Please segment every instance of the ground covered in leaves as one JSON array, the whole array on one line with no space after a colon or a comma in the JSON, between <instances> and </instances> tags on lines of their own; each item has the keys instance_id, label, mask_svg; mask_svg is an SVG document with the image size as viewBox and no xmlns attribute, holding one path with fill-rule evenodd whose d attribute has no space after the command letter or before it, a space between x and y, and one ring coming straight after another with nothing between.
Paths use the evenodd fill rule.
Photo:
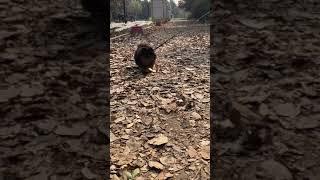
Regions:
<instances>
[{"instance_id":1,"label":"ground covered in leaves","mask_svg":"<svg viewBox=\"0 0 320 180\"><path fill-rule=\"evenodd\" d=\"M94 26L86 13L79 9L73 9L79 7L56 1L22 1L0 1L1 16L0 44L1 48L0 53L1 74L0 79L0 112L1 116L0 127L0 179L39 179L43 180L52 179L104 179L108 170L106 163L108 149L106 145L107 139L106 117L108 117L107 104L107 73L106 47L93 47L100 41L95 33Z\"/></svg>"},{"instance_id":2,"label":"ground covered in leaves","mask_svg":"<svg viewBox=\"0 0 320 180\"><path fill-rule=\"evenodd\" d=\"M201 25L193 26L188 22L171 22L158 27L153 27L147 35L122 38L111 42L110 66L111 70L111 144L110 148L111 154L111 179L130 179L133 175L137 179L209 179L210 137L209 104L210 100L209 93L209 26ZM139 42L146 41L155 47L174 35L176 36L156 50L158 71L144 77L133 62L133 54Z\"/></svg>"},{"instance_id":3,"label":"ground covered in leaves","mask_svg":"<svg viewBox=\"0 0 320 180\"><path fill-rule=\"evenodd\" d=\"M217 159L214 165L215 179L281 179L289 180L294 179L315 180L320 178L320 155L319 151L320 143L320 73L319 61L320 53L320 29L319 2L313 1L257 1L245 3L240 1L236 3L214 2L215 13L213 17L211 36L212 40L212 61L211 88L213 92L213 110L211 115L216 138L213 143Z\"/></svg>"}]
</instances>

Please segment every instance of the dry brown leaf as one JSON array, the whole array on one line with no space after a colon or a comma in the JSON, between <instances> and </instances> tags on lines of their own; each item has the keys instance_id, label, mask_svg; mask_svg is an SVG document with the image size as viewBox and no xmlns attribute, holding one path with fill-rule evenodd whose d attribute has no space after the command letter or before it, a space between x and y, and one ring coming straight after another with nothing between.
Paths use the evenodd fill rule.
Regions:
<instances>
[{"instance_id":1,"label":"dry brown leaf","mask_svg":"<svg viewBox=\"0 0 320 180\"><path fill-rule=\"evenodd\" d=\"M156 179L159 180L165 180L166 179L165 176L164 172L161 172L157 177Z\"/></svg>"},{"instance_id":2,"label":"dry brown leaf","mask_svg":"<svg viewBox=\"0 0 320 180\"><path fill-rule=\"evenodd\" d=\"M118 139L111 131L110 134L110 142L112 142Z\"/></svg>"},{"instance_id":3,"label":"dry brown leaf","mask_svg":"<svg viewBox=\"0 0 320 180\"><path fill-rule=\"evenodd\" d=\"M298 129L311 129L319 127L320 123L320 116L318 113L317 115L313 115L305 117L299 118L297 119L295 123L295 127Z\"/></svg>"},{"instance_id":4,"label":"dry brown leaf","mask_svg":"<svg viewBox=\"0 0 320 180\"><path fill-rule=\"evenodd\" d=\"M170 173L166 173L165 176L166 179L174 176L174 175Z\"/></svg>"},{"instance_id":5,"label":"dry brown leaf","mask_svg":"<svg viewBox=\"0 0 320 180\"><path fill-rule=\"evenodd\" d=\"M206 140L204 140L200 142L201 147L202 146L206 146L210 145L210 141Z\"/></svg>"},{"instance_id":6,"label":"dry brown leaf","mask_svg":"<svg viewBox=\"0 0 320 180\"><path fill-rule=\"evenodd\" d=\"M202 100L204 98L203 94L197 93L194 94L194 95L197 99Z\"/></svg>"},{"instance_id":7,"label":"dry brown leaf","mask_svg":"<svg viewBox=\"0 0 320 180\"><path fill-rule=\"evenodd\" d=\"M149 161L148 165L149 163L149 167L154 168L161 170L165 169L164 168L164 167L161 163L154 161Z\"/></svg>"},{"instance_id":8,"label":"dry brown leaf","mask_svg":"<svg viewBox=\"0 0 320 180\"><path fill-rule=\"evenodd\" d=\"M96 179L97 177L97 175L92 172L89 168L85 167L86 168L82 168L81 172L83 176L87 179Z\"/></svg>"},{"instance_id":9,"label":"dry brown leaf","mask_svg":"<svg viewBox=\"0 0 320 180\"><path fill-rule=\"evenodd\" d=\"M137 104L137 101L128 101L127 104L129 105L133 105Z\"/></svg>"},{"instance_id":10,"label":"dry brown leaf","mask_svg":"<svg viewBox=\"0 0 320 180\"><path fill-rule=\"evenodd\" d=\"M6 90L0 90L0 102L5 102L12 98L13 98L19 95L20 91L19 89L15 88L10 88Z\"/></svg>"},{"instance_id":11,"label":"dry brown leaf","mask_svg":"<svg viewBox=\"0 0 320 180\"><path fill-rule=\"evenodd\" d=\"M198 120L202 118L201 115L200 116L197 112L193 112L192 115L192 117L196 120Z\"/></svg>"},{"instance_id":12,"label":"dry brown leaf","mask_svg":"<svg viewBox=\"0 0 320 180\"><path fill-rule=\"evenodd\" d=\"M300 112L299 108L295 105L292 103L285 103L283 104L279 104L275 106L274 107L275 112L279 115L282 116L293 117L297 116Z\"/></svg>"},{"instance_id":13,"label":"dry brown leaf","mask_svg":"<svg viewBox=\"0 0 320 180\"><path fill-rule=\"evenodd\" d=\"M160 145L165 144L169 141L168 137L164 136L166 135L161 134L156 137L148 141L149 144L156 145Z\"/></svg>"},{"instance_id":14,"label":"dry brown leaf","mask_svg":"<svg viewBox=\"0 0 320 180\"><path fill-rule=\"evenodd\" d=\"M205 146L201 148L200 151L201 152L199 152L203 159L208 160L210 159L210 146Z\"/></svg>"},{"instance_id":15,"label":"dry brown leaf","mask_svg":"<svg viewBox=\"0 0 320 180\"><path fill-rule=\"evenodd\" d=\"M120 180L120 179L117 175L113 174L112 176L111 174L111 180Z\"/></svg>"},{"instance_id":16,"label":"dry brown leaf","mask_svg":"<svg viewBox=\"0 0 320 180\"><path fill-rule=\"evenodd\" d=\"M270 115L270 111L267 105L263 103L259 106L259 113L264 116L268 115L269 113Z\"/></svg>"},{"instance_id":17,"label":"dry brown leaf","mask_svg":"<svg viewBox=\"0 0 320 180\"><path fill-rule=\"evenodd\" d=\"M176 163L176 159L173 157L162 157L161 156L160 161L163 165L171 165L175 163Z\"/></svg>"},{"instance_id":18,"label":"dry brown leaf","mask_svg":"<svg viewBox=\"0 0 320 180\"><path fill-rule=\"evenodd\" d=\"M206 103L210 102L210 98L206 98L202 99L203 104L204 103Z\"/></svg>"},{"instance_id":19,"label":"dry brown leaf","mask_svg":"<svg viewBox=\"0 0 320 180\"><path fill-rule=\"evenodd\" d=\"M191 146L189 146L187 151L189 156L192 158L194 158L198 156L198 154L196 150Z\"/></svg>"},{"instance_id":20,"label":"dry brown leaf","mask_svg":"<svg viewBox=\"0 0 320 180\"><path fill-rule=\"evenodd\" d=\"M118 123L123 121L127 118L125 117L121 117L117 118L114 122L114 123Z\"/></svg>"},{"instance_id":21,"label":"dry brown leaf","mask_svg":"<svg viewBox=\"0 0 320 180\"><path fill-rule=\"evenodd\" d=\"M171 103L167 105L165 105L163 106L167 113L171 113L169 112L174 111L177 109L177 106L175 102Z\"/></svg>"}]
</instances>

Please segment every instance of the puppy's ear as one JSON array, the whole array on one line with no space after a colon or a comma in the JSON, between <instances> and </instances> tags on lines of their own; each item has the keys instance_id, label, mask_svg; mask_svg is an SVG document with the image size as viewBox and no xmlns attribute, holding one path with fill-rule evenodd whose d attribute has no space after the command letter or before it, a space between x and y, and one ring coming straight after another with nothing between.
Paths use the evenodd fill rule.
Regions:
<instances>
[{"instance_id":1,"label":"puppy's ear","mask_svg":"<svg viewBox=\"0 0 320 180\"><path fill-rule=\"evenodd\" d=\"M151 48L150 51L150 53L155 54L155 52L153 48Z\"/></svg>"}]
</instances>

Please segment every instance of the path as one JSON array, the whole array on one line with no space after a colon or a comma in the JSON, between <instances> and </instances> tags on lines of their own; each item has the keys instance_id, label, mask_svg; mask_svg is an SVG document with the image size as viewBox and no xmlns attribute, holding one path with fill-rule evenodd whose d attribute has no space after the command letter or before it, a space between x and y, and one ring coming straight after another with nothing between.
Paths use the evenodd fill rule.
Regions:
<instances>
[{"instance_id":1,"label":"path","mask_svg":"<svg viewBox=\"0 0 320 180\"><path fill-rule=\"evenodd\" d=\"M164 179L172 176L176 179L209 179L209 145L210 141L209 106L209 27L191 27L186 23L176 22L167 24L155 30L149 36L149 42L155 45L170 37L175 33L180 32L182 33L157 50L157 62L161 68L159 72L143 77L136 69L132 59L135 47L142 37L129 37L121 41L112 43L111 52L111 152L113 179L117 179L114 174L120 177L123 170L131 171L138 168L140 172L139 178L150 179ZM155 143L164 144L159 146Z\"/></svg>"}]
</instances>

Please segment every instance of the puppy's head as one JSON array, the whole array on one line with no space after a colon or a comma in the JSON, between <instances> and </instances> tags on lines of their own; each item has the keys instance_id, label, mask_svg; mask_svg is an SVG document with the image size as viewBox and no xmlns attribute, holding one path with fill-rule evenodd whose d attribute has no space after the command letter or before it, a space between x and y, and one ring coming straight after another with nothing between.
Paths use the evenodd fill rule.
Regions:
<instances>
[{"instance_id":1,"label":"puppy's head","mask_svg":"<svg viewBox=\"0 0 320 180\"><path fill-rule=\"evenodd\" d=\"M139 44L138 46L138 50L139 48L141 52L145 57L151 57L155 55L153 48L146 44Z\"/></svg>"}]
</instances>

